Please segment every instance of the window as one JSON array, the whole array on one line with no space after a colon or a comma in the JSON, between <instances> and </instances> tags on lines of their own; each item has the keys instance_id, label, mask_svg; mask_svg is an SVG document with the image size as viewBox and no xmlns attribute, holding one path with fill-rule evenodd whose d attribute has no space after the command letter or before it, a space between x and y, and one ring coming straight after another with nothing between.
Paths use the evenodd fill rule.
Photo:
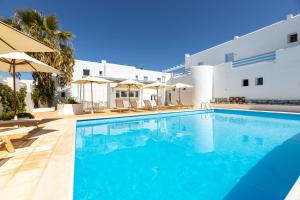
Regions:
<instances>
[{"instance_id":1,"label":"window","mask_svg":"<svg viewBox=\"0 0 300 200\"><path fill-rule=\"evenodd\" d=\"M116 98L120 98L120 91L116 91Z\"/></svg>"},{"instance_id":2,"label":"window","mask_svg":"<svg viewBox=\"0 0 300 200\"><path fill-rule=\"evenodd\" d=\"M139 96L139 91L135 91L135 97L138 98Z\"/></svg>"},{"instance_id":3,"label":"window","mask_svg":"<svg viewBox=\"0 0 300 200\"><path fill-rule=\"evenodd\" d=\"M234 60L234 53L227 53L229 54L225 54L225 62L233 62Z\"/></svg>"},{"instance_id":4,"label":"window","mask_svg":"<svg viewBox=\"0 0 300 200\"><path fill-rule=\"evenodd\" d=\"M202 61L198 62L199 67L200 65L204 65L204 63L205 62Z\"/></svg>"},{"instance_id":5,"label":"window","mask_svg":"<svg viewBox=\"0 0 300 200\"><path fill-rule=\"evenodd\" d=\"M138 75L135 76L136 80L138 80Z\"/></svg>"},{"instance_id":6,"label":"window","mask_svg":"<svg viewBox=\"0 0 300 200\"><path fill-rule=\"evenodd\" d=\"M157 95L151 95L151 101L154 100L158 99L157 98Z\"/></svg>"},{"instance_id":7,"label":"window","mask_svg":"<svg viewBox=\"0 0 300 200\"><path fill-rule=\"evenodd\" d=\"M65 92L61 92L61 97L64 98L65 98L66 94Z\"/></svg>"},{"instance_id":8,"label":"window","mask_svg":"<svg viewBox=\"0 0 300 200\"><path fill-rule=\"evenodd\" d=\"M161 82L161 78L159 77L158 76L157 81Z\"/></svg>"},{"instance_id":9,"label":"window","mask_svg":"<svg viewBox=\"0 0 300 200\"><path fill-rule=\"evenodd\" d=\"M249 80L247 79L243 79L242 82L242 87L246 87L249 86Z\"/></svg>"},{"instance_id":10,"label":"window","mask_svg":"<svg viewBox=\"0 0 300 200\"><path fill-rule=\"evenodd\" d=\"M125 97L126 99L127 95L127 91L121 91L121 97L124 98Z\"/></svg>"},{"instance_id":11,"label":"window","mask_svg":"<svg viewBox=\"0 0 300 200\"><path fill-rule=\"evenodd\" d=\"M260 78L256 78L255 85L258 86L263 85L263 77L258 77Z\"/></svg>"},{"instance_id":12,"label":"window","mask_svg":"<svg viewBox=\"0 0 300 200\"><path fill-rule=\"evenodd\" d=\"M88 69L83 69L83 76L89 76L90 74L90 70Z\"/></svg>"},{"instance_id":13,"label":"window","mask_svg":"<svg viewBox=\"0 0 300 200\"><path fill-rule=\"evenodd\" d=\"M288 43L293 43L298 41L298 37L297 33L292 34L288 35Z\"/></svg>"},{"instance_id":14,"label":"window","mask_svg":"<svg viewBox=\"0 0 300 200\"><path fill-rule=\"evenodd\" d=\"M99 71L99 76L103 76L103 71Z\"/></svg>"},{"instance_id":15,"label":"window","mask_svg":"<svg viewBox=\"0 0 300 200\"><path fill-rule=\"evenodd\" d=\"M130 97L134 97L134 91L130 91L129 97L130 95Z\"/></svg>"},{"instance_id":16,"label":"window","mask_svg":"<svg viewBox=\"0 0 300 200\"><path fill-rule=\"evenodd\" d=\"M148 81L148 76L144 76L144 81Z\"/></svg>"}]
</instances>

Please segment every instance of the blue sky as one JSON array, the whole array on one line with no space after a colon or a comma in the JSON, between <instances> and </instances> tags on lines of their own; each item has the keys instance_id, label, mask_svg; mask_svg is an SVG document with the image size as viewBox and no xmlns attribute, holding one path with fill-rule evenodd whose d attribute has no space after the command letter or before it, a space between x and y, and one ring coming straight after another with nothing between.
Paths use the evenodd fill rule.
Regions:
<instances>
[{"instance_id":1,"label":"blue sky","mask_svg":"<svg viewBox=\"0 0 300 200\"><path fill-rule=\"evenodd\" d=\"M157 70L161 70L184 62L184 53L192 54L228 40L232 39L234 35L242 35L285 18L288 13L297 14L300 9L300 0L204 0L84 0L0 0L0 16L12 17L16 8L34 8L46 14L55 14L59 19L62 28L75 34L73 44L76 51L76 58L85 60L98 61L105 59L113 63L125 64ZM31 75L26 75L22 77L27 79Z\"/></svg>"}]
</instances>

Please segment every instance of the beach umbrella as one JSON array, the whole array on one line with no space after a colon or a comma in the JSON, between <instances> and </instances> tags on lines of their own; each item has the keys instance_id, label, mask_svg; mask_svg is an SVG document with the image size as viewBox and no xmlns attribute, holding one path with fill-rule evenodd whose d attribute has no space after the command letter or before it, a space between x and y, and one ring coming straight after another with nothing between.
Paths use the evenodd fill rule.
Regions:
<instances>
[{"instance_id":1,"label":"beach umbrella","mask_svg":"<svg viewBox=\"0 0 300 200\"><path fill-rule=\"evenodd\" d=\"M13 79L14 99L14 105L15 119L17 118L16 113L16 79L15 81L16 76L16 72L43 72L60 74L61 72L58 70L24 53L18 52L12 52L14 53L0 54L0 71L2 71L12 73Z\"/></svg>"},{"instance_id":2,"label":"beach umbrella","mask_svg":"<svg viewBox=\"0 0 300 200\"><path fill-rule=\"evenodd\" d=\"M155 82L144 86L144 88L149 89L156 89L157 93L157 106L158 104L158 90L161 89L170 88L174 88L174 86L166 84L166 83L159 82Z\"/></svg>"},{"instance_id":3,"label":"beach umbrella","mask_svg":"<svg viewBox=\"0 0 300 200\"><path fill-rule=\"evenodd\" d=\"M180 97L181 97L180 90L186 88L192 88L193 86L187 84L181 83L177 83L172 86L177 89L178 89L179 92L179 102L181 102L181 98Z\"/></svg>"},{"instance_id":4,"label":"beach umbrella","mask_svg":"<svg viewBox=\"0 0 300 200\"><path fill-rule=\"evenodd\" d=\"M112 83L112 81L102 78L98 77L94 77L88 76L89 77L85 77L81 79L74 81L71 83L80 84L90 84L91 88L91 100L92 108L91 113L94 114L93 97L93 83L99 84L103 84Z\"/></svg>"},{"instance_id":5,"label":"beach umbrella","mask_svg":"<svg viewBox=\"0 0 300 200\"><path fill-rule=\"evenodd\" d=\"M14 52L54 52L54 49L51 48L30 36L10 26L5 23L0 21L0 54Z\"/></svg>"},{"instance_id":6,"label":"beach umbrella","mask_svg":"<svg viewBox=\"0 0 300 200\"><path fill-rule=\"evenodd\" d=\"M128 95L129 99L128 97L129 103L130 101L130 90L133 89L139 89L143 87L145 85L139 82L134 80L129 79L124 81L123 81L117 84L116 88L124 88L128 89ZM130 102L129 104L130 106Z\"/></svg>"}]
</instances>

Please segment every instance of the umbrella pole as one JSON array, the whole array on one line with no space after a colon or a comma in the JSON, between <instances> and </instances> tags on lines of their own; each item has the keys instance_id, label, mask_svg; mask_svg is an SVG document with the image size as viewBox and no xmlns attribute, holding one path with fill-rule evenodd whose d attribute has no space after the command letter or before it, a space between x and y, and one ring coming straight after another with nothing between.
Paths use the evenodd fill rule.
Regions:
<instances>
[{"instance_id":1,"label":"umbrella pole","mask_svg":"<svg viewBox=\"0 0 300 200\"><path fill-rule=\"evenodd\" d=\"M92 105L91 114L94 114L94 110L93 101L93 92L92 81L91 83L91 105L92 103L91 107Z\"/></svg>"},{"instance_id":2,"label":"umbrella pole","mask_svg":"<svg viewBox=\"0 0 300 200\"><path fill-rule=\"evenodd\" d=\"M181 98L180 95L181 97L180 92L180 87L179 89L179 103L181 103Z\"/></svg>"},{"instance_id":3,"label":"umbrella pole","mask_svg":"<svg viewBox=\"0 0 300 200\"><path fill-rule=\"evenodd\" d=\"M129 97L128 95L129 99L128 97L129 100L128 102L129 108L131 107L130 100L130 85L129 85L128 89L128 93Z\"/></svg>"},{"instance_id":4,"label":"umbrella pole","mask_svg":"<svg viewBox=\"0 0 300 200\"><path fill-rule=\"evenodd\" d=\"M158 110L158 105L159 107L158 102L158 86L157 89L157 95L156 104Z\"/></svg>"},{"instance_id":5,"label":"umbrella pole","mask_svg":"<svg viewBox=\"0 0 300 200\"><path fill-rule=\"evenodd\" d=\"M16 82L15 77L16 79L15 66L15 60L13 60L12 69L13 67L13 84L14 92L13 90L14 100L14 119L17 120L18 116L17 118L17 113L16 98Z\"/></svg>"}]
</instances>

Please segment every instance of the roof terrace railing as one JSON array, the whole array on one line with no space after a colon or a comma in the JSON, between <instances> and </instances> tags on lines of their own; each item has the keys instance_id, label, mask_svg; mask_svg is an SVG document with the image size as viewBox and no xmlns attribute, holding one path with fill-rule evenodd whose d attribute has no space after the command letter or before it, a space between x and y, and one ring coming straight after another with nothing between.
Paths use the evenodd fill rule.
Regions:
<instances>
[{"instance_id":1,"label":"roof terrace railing","mask_svg":"<svg viewBox=\"0 0 300 200\"><path fill-rule=\"evenodd\" d=\"M254 64L262 62L270 61L274 61L276 58L276 51L271 51L273 52L270 52L254 56L238 60L232 62L232 68L235 68L247 65Z\"/></svg>"}]
</instances>

